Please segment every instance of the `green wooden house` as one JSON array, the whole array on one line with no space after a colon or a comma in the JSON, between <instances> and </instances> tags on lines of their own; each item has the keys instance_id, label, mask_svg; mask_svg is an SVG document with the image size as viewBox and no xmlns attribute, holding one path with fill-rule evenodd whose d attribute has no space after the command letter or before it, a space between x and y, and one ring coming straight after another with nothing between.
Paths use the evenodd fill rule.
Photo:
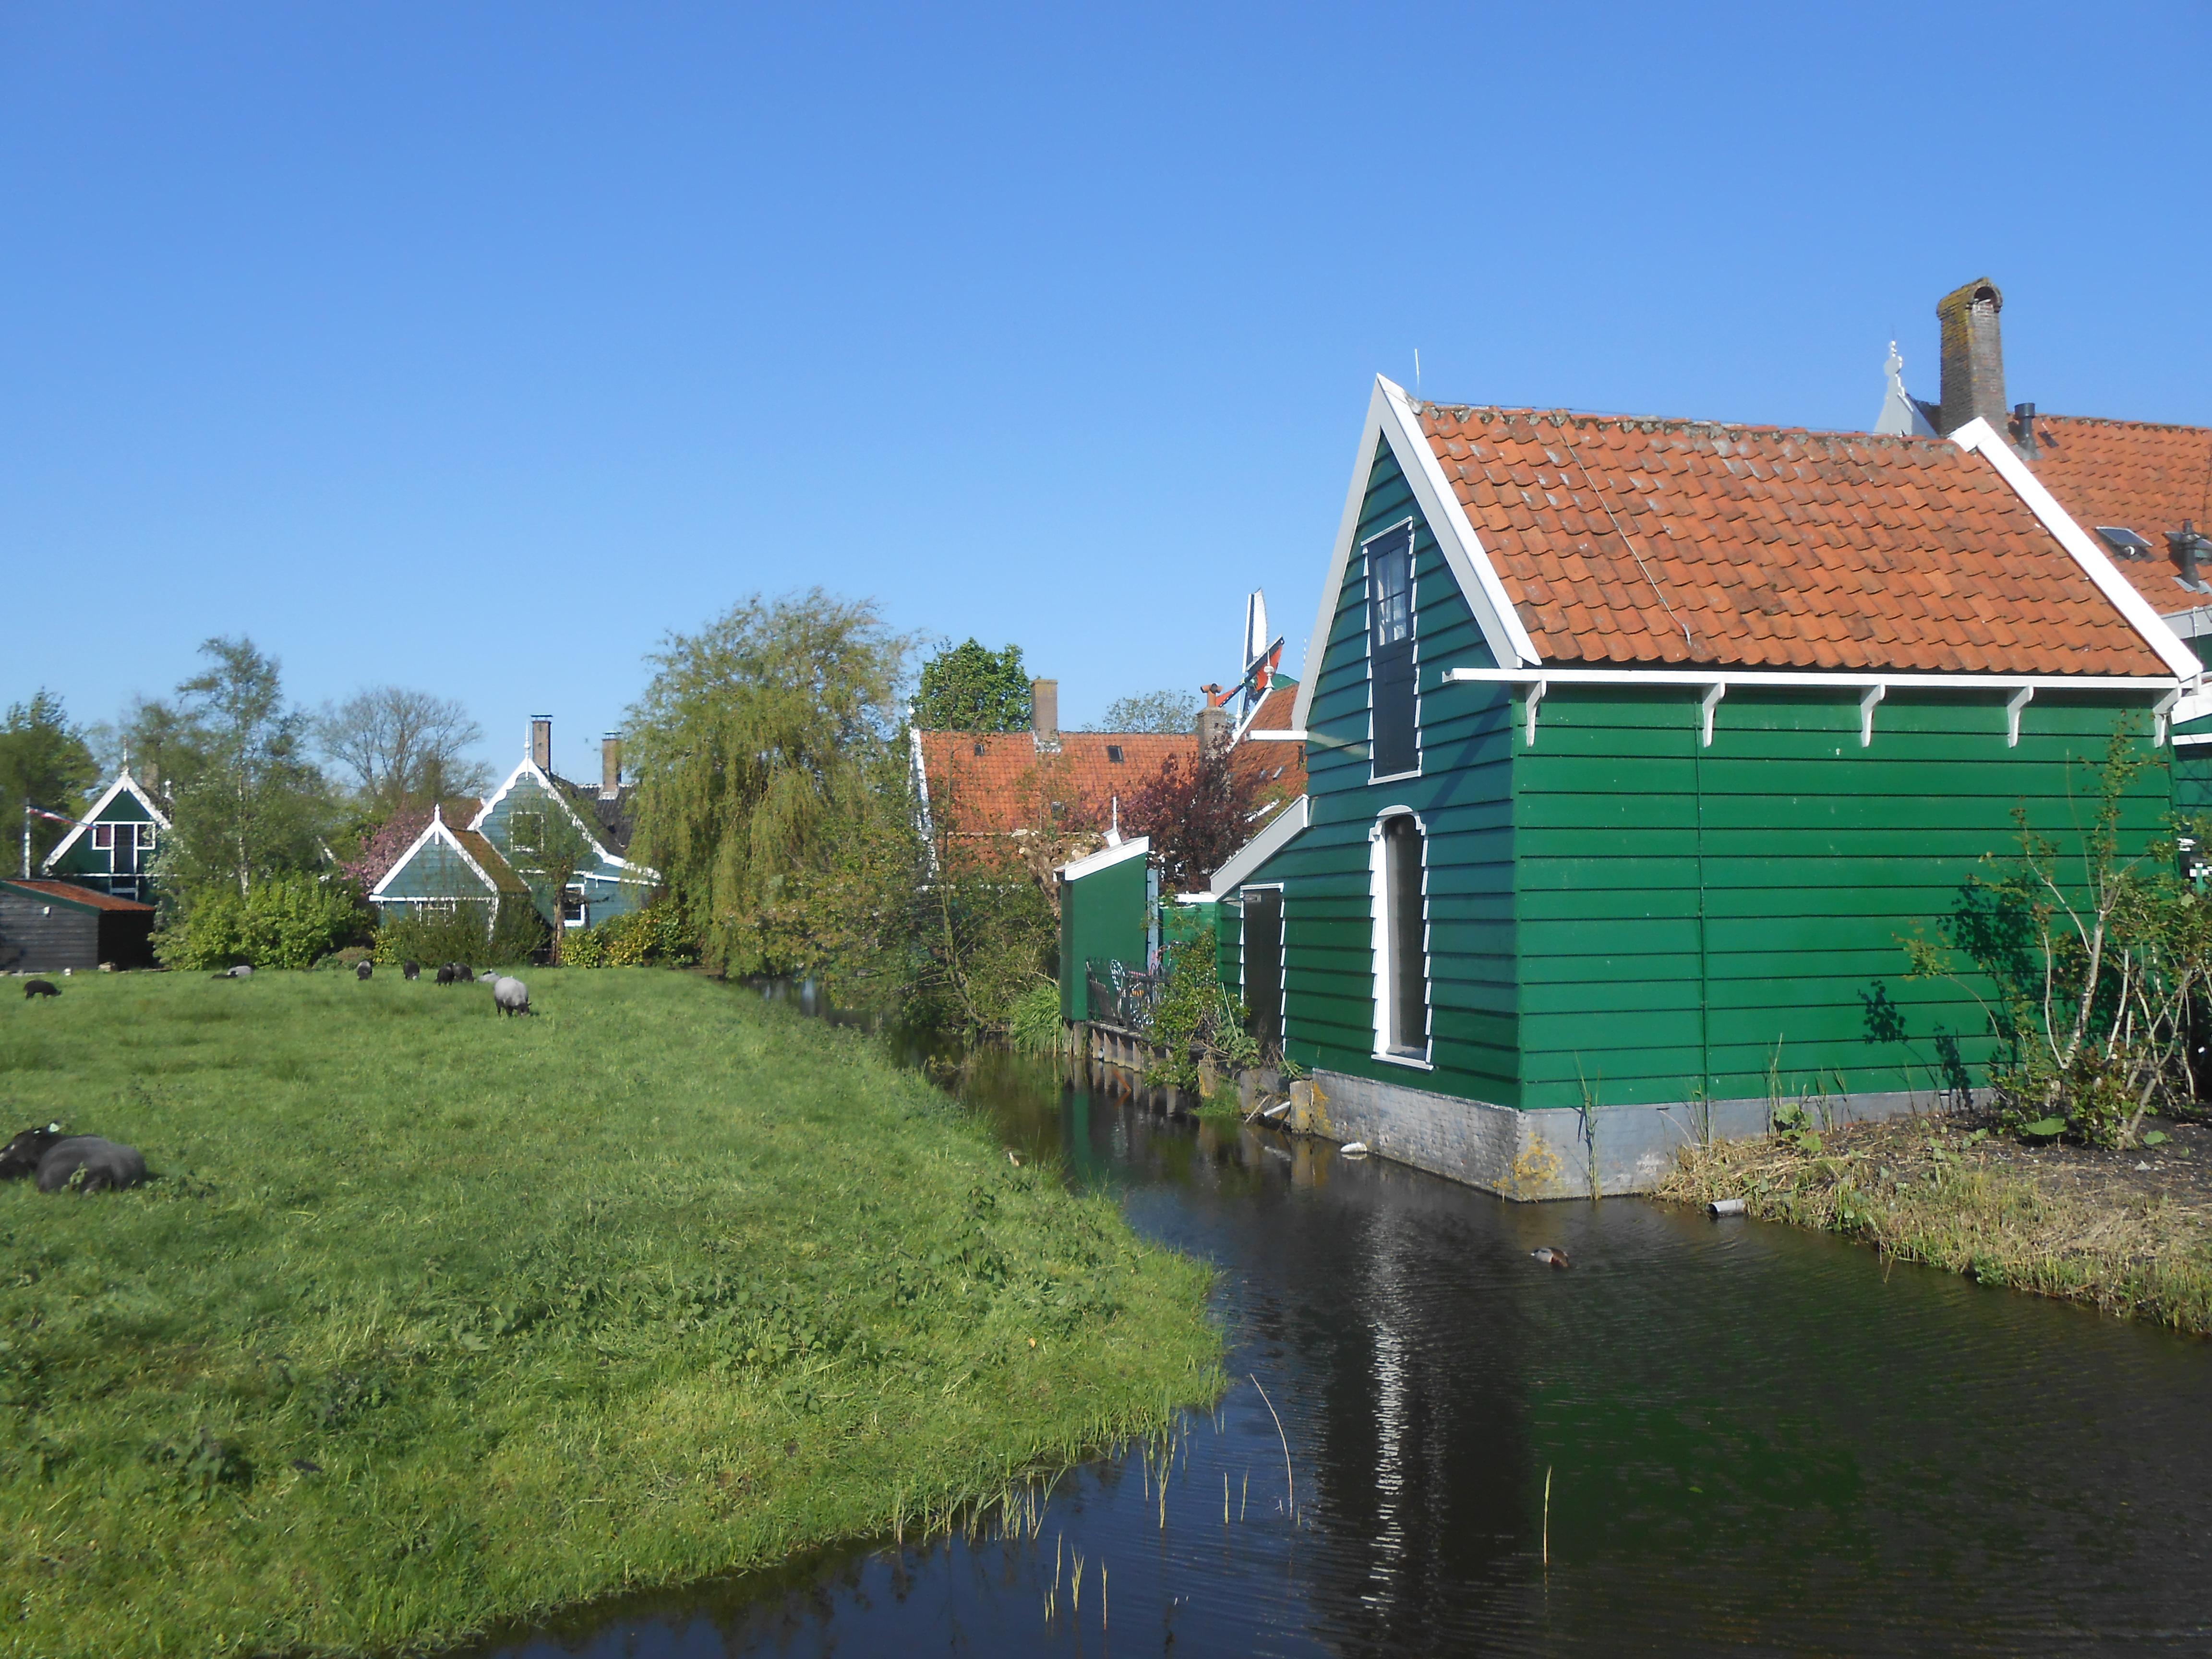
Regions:
<instances>
[{"instance_id":1,"label":"green wooden house","mask_svg":"<svg viewBox=\"0 0 2212 1659\"><path fill-rule=\"evenodd\" d=\"M368 897L385 924L411 912L474 910L480 913L487 942L490 939L503 905L532 903L532 890L494 843L473 829L447 824L441 806L434 808L424 830L377 882Z\"/></svg>"},{"instance_id":2,"label":"green wooden house","mask_svg":"<svg viewBox=\"0 0 2212 1659\"><path fill-rule=\"evenodd\" d=\"M602 782L596 790L558 776L551 768L551 719L538 715L532 719L530 748L524 759L484 802L468 827L498 847L512 867L528 874L552 822L565 821L581 839L587 854L565 885L556 917L550 891L538 893L537 905L548 925L581 928L646 908L660 883L659 873L626 857L634 823L630 804L635 787L622 782L620 738L610 732L602 740Z\"/></svg>"},{"instance_id":3,"label":"green wooden house","mask_svg":"<svg viewBox=\"0 0 2212 1659\"><path fill-rule=\"evenodd\" d=\"M1149 860L1150 839L1138 837L1114 843L1057 870L1060 904L1060 975L1062 1017L1068 1021L1112 1020L1115 1010L1091 995L1090 982L1094 975L1110 990L1113 966L1147 969L1158 956L1159 877Z\"/></svg>"},{"instance_id":4,"label":"green wooden house","mask_svg":"<svg viewBox=\"0 0 2212 1659\"><path fill-rule=\"evenodd\" d=\"M41 873L115 898L149 903L154 896L154 865L171 823L150 792L134 779L127 767L106 788L91 808L42 860Z\"/></svg>"},{"instance_id":5,"label":"green wooden house","mask_svg":"<svg viewBox=\"0 0 2212 1659\"><path fill-rule=\"evenodd\" d=\"M1308 793L1297 829L1216 874L1224 945L1253 1008L1279 1006L1286 1054L1314 1073L1316 1128L1491 1189L1530 1198L1646 1188L1686 1140L1763 1130L1773 1100L1806 1096L1841 1118L1928 1106L1987 1060L1984 1018L1955 987L1904 980L1900 938L1946 915L1975 861L2013 845L2014 807L2054 836L2075 832L2089 776L2116 727L2164 761L2167 715L2203 673L2196 658L1984 421L1942 440L1439 405L1377 381L1320 604L1293 724L1307 744ZM2152 833L2170 799L2163 765L2147 771L2129 804L2130 832Z\"/></svg>"}]
</instances>

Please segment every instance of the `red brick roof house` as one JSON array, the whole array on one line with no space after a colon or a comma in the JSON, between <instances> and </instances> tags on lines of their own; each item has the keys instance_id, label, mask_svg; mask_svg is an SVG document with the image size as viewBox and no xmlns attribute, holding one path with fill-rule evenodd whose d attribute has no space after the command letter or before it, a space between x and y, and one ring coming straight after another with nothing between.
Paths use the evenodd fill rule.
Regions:
<instances>
[{"instance_id":1,"label":"red brick roof house","mask_svg":"<svg viewBox=\"0 0 2212 1659\"><path fill-rule=\"evenodd\" d=\"M1974 416L1938 439L1430 402L1378 378L1359 439L1288 731L1306 742L1307 796L1214 877L1225 976L1316 1086L1303 1126L1519 1198L1646 1188L1687 1140L1763 1131L1773 1095L1819 1088L1839 1117L1878 1116L1930 1105L1940 1090L1980 1086L1990 1043L1980 1007L1955 986L1907 979L1898 938L1946 914L1982 854L2014 845L2015 808L2053 836L2079 828L2082 763L2100 759L2116 732L2149 750L2204 669L2094 534L2073 519L1996 422ZM2162 777L2144 771L2124 801L2126 834L2154 834L2167 807ZM1867 1022L1875 991L1897 1009L1908 1038ZM1929 1071L1937 1042L1954 1043L1953 1072Z\"/></svg>"},{"instance_id":2,"label":"red brick roof house","mask_svg":"<svg viewBox=\"0 0 2212 1659\"><path fill-rule=\"evenodd\" d=\"M2200 659L2212 659L2212 428L2045 413L2031 402L2008 405L2001 331L2002 292L1987 278L1963 285L1937 302L1942 334L1942 395L1936 403L1914 399L1905 394L1893 349L1889 368L1890 387L1876 432L1954 433L1978 417L1996 433L2075 525L2095 538L2114 568ZM2212 714L2212 699L2192 694L2174 710L2177 749L2185 751L2212 738L2186 724ZM2204 804L2212 804L2212 778Z\"/></svg>"}]
</instances>

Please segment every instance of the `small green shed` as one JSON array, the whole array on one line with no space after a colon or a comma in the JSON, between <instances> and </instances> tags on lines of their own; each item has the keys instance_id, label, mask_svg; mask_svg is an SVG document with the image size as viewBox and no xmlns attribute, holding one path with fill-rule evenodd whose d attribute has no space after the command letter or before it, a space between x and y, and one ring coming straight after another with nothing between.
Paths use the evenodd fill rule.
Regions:
<instances>
[{"instance_id":1,"label":"small green shed","mask_svg":"<svg viewBox=\"0 0 2212 1659\"><path fill-rule=\"evenodd\" d=\"M1060 979L1063 1018L1085 1022L1111 1011L1092 1011L1088 989L1086 967L1117 962L1143 971L1155 960L1159 947L1158 874L1149 861L1150 839L1138 836L1060 866L1057 872L1060 902Z\"/></svg>"}]
</instances>

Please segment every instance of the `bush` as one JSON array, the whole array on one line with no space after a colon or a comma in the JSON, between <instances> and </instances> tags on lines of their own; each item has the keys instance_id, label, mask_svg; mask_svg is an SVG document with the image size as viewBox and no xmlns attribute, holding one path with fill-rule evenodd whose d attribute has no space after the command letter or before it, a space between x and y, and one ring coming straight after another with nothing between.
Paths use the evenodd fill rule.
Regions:
<instances>
[{"instance_id":1,"label":"bush","mask_svg":"<svg viewBox=\"0 0 2212 1659\"><path fill-rule=\"evenodd\" d=\"M366 937L371 922L356 889L349 882L302 873L289 873L269 878L244 895L228 886L204 886L189 896L176 921L155 936L155 950L162 964L172 969L207 969L249 963L258 968L307 969L340 947Z\"/></svg>"},{"instance_id":2,"label":"bush","mask_svg":"<svg viewBox=\"0 0 2212 1659\"><path fill-rule=\"evenodd\" d=\"M1042 982L1031 987L1014 1000L1008 1018L1008 1034L1012 1048L1030 1052L1059 1052L1066 1045L1067 1036L1061 1016L1060 988L1055 982Z\"/></svg>"},{"instance_id":3,"label":"bush","mask_svg":"<svg viewBox=\"0 0 2212 1659\"><path fill-rule=\"evenodd\" d=\"M589 969L642 965L650 962L672 966L687 965L696 959L694 944L675 906L664 901L642 910L615 917L595 927L568 933L562 940L561 965L565 968Z\"/></svg>"}]
</instances>

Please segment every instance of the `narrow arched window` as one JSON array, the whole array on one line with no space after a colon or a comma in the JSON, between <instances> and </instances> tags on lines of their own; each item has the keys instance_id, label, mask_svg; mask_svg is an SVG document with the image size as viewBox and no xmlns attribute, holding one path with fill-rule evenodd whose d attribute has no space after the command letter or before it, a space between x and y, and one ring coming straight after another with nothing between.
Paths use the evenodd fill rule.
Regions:
<instances>
[{"instance_id":1,"label":"narrow arched window","mask_svg":"<svg viewBox=\"0 0 2212 1659\"><path fill-rule=\"evenodd\" d=\"M1382 829L1382 891L1384 930L1386 1047L1389 1052L1406 1057L1425 1058L1429 1036L1425 878L1425 836L1411 815L1395 815L1386 820Z\"/></svg>"},{"instance_id":2,"label":"narrow arched window","mask_svg":"<svg viewBox=\"0 0 2212 1659\"><path fill-rule=\"evenodd\" d=\"M1371 773L1376 778L1418 772L1420 769L1414 623L1413 528L1410 521L1372 539L1365 546L1368 570Z\"/></svg>"}]
</instances>

